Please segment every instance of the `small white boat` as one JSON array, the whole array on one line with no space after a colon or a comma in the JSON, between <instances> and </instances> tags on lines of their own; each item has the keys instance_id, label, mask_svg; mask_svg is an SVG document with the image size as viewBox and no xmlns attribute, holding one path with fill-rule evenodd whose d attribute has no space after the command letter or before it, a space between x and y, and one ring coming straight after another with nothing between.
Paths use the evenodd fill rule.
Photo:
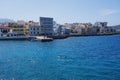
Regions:
<instances>
[{"instance_id":1,"label":"small white boat","mask_svg":"<svg viewBox=\"0 0 120 80\"><path fill-rule=\"evenodd\" d=\"M36 41L46 42L53 41L53 38L44 37L42 36L43 37L37 36L39 37L35 37L37 38L33 40Z\"/></svg>"}]
</instances>

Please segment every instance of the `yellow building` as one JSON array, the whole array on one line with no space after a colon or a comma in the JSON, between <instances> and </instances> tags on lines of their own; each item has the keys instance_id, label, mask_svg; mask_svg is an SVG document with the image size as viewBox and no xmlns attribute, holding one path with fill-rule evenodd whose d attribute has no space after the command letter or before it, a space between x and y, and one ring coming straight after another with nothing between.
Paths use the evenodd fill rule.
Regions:
<instances>
[{"instance_id":1,"label":"yellow building","mask_svg":"<svg viewBox=\"0 0 120 80\"><path fill-rule=\"evenodd\" d=\"M19 35L25 35L24 30L25 26L24 28L24 25L19 24L15 23L9 23L9 27L11 28L13 33L15 33Z\"/></svg>"}]
</instances>

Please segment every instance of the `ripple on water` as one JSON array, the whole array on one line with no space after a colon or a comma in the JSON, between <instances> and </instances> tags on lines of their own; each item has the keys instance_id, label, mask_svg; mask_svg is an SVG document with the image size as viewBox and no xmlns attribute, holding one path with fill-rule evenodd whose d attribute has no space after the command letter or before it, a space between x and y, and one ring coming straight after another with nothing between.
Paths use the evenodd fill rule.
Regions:
<instances>
[{"instance_id":1,"label":"ripple on water","mask_svg":"<svg viewBox=\"0 0 120 80\"><path fill-rule=\"evenodd\" d=\"M0 78L6 79L10 79L13 78L16 80L119 80L120 78L120 44L120 36L118 35L116 36L102 36L96 37L98 36L90 37L73 37L62 40L56 40L52 42L48 43L35 42L23 41L0 41Z\"/></svg>"}]
</instances>

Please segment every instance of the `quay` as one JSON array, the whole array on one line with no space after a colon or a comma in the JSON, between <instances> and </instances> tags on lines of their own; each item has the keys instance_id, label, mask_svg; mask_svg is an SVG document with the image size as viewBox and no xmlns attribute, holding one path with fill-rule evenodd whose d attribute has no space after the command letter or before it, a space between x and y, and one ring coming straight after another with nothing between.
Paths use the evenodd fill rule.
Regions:
<instances>
[{"instance_id":1,"label":"quay","mask_svg":"<svg viewBox=\"0 0 120 80\"><path fill-rule=\"evenodd\" d=\"M95 34L93 35L94 34L90 35L82 34L84 35L76 34L63 35L59 35L55 36L56 35L52 36L47 36L49 37L45 36L14 36L10 37L4 36L6 37L0 37L0 40L23 40L36 41L47 42L52 41L58 39L65 39L69 37L74 37L87 36L102 36L115 35L120 34L120 33L115 32L113 33L99 34Z\"/></svg>"},{"instance_id":2,"label":"quay","mask_svg":"<svg viewBox=\"0 0 120 80\"><path fill-rule=\"evenodd\" d=\"M15 37L0 37L0 40L27 40L31 38L27 36L17 36Z\"/></svg>"}]
</instances>

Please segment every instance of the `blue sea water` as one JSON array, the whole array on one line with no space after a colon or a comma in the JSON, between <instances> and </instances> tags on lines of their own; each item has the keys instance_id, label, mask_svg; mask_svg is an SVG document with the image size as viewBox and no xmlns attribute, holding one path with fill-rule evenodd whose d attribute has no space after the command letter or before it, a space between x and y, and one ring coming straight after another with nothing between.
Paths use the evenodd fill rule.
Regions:
<instances>
[{"instance_id":1,"label":"blue sea water","mask_svg":"<svg viewBox=\"0 0 120 80\"><path fill-rule=\"evenodd\" d=\"M114 35L110 36L98 36L78 37L72 37L65 39L57 40L52 41L54 42L46 42L44 43L40 42L22 41L0 41L0 80L120 80L120 35Z\"/></svg>"}]
</instances>

